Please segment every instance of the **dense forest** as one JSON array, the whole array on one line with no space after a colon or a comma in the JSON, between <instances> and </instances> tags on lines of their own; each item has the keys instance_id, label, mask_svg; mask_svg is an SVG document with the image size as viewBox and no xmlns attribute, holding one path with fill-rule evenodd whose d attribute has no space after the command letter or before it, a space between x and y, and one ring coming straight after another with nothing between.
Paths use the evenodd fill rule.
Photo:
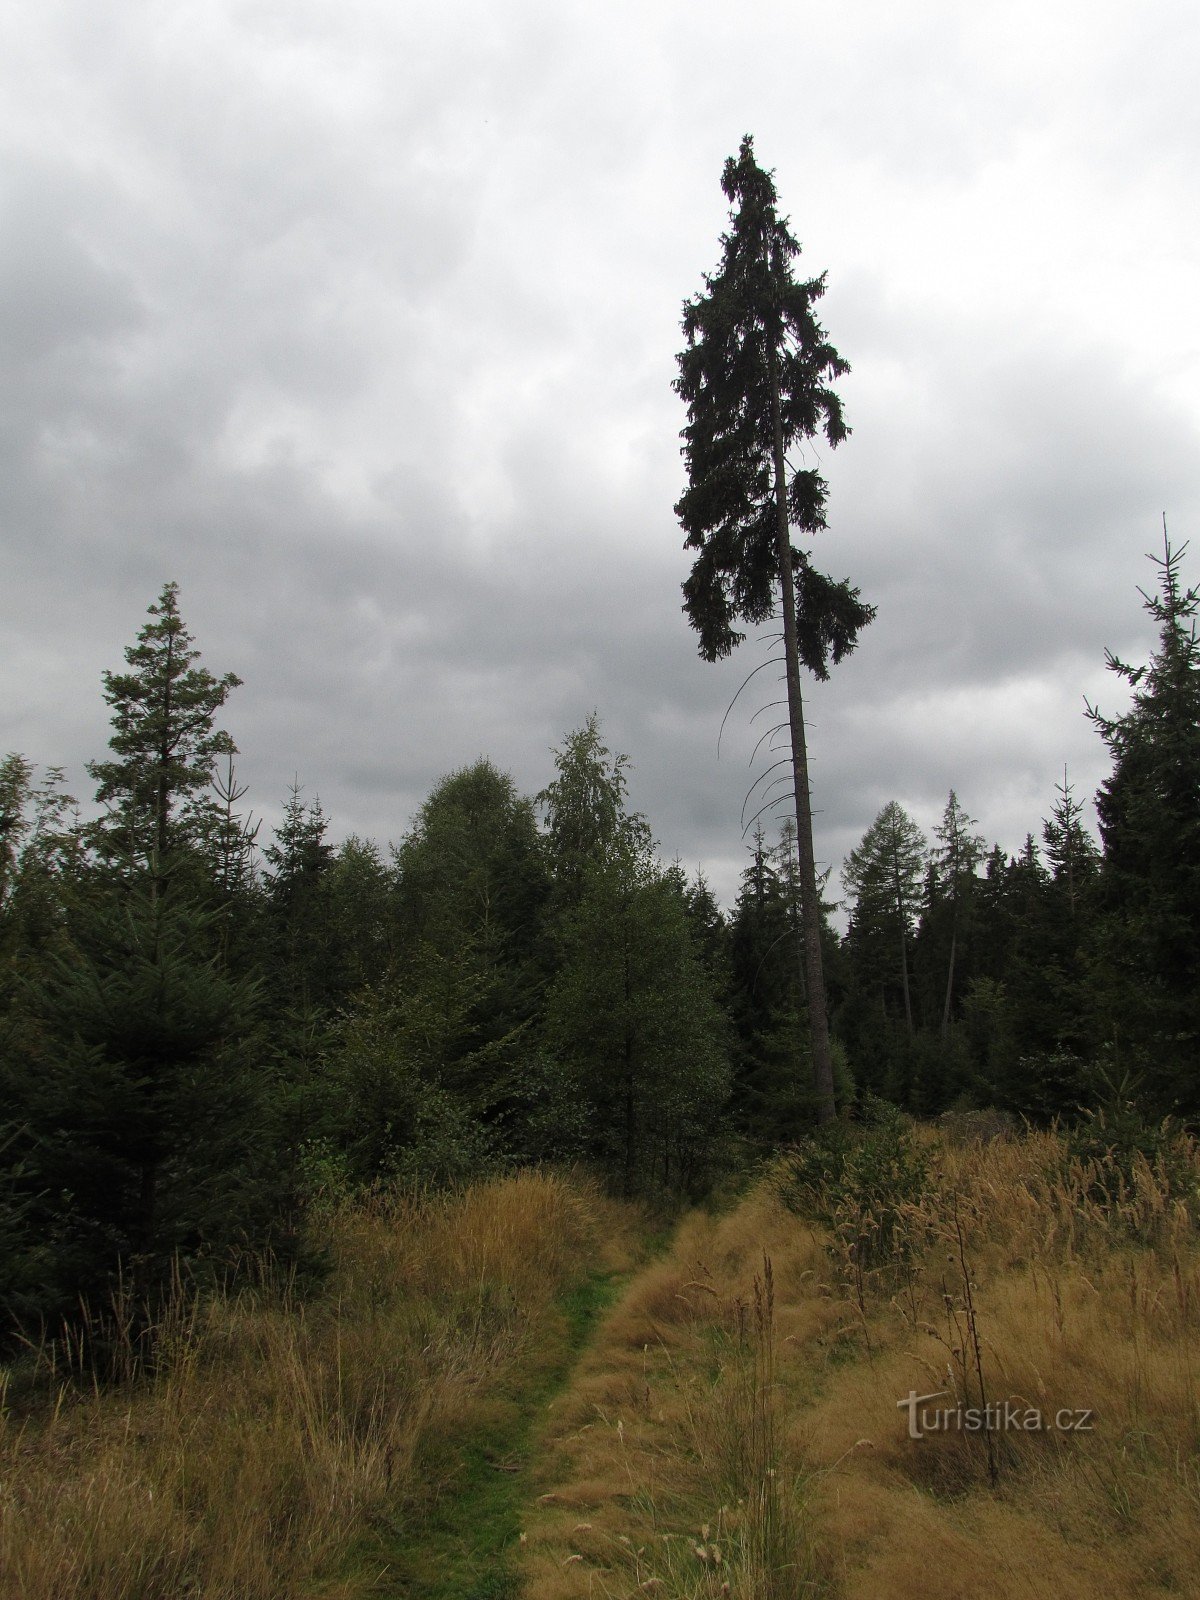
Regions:
<instances>
[{"instance_id":1,"label":"dense forest","mask_svg":"<svg viewBox=\"0 0 1200 1600\"><path fill-rule=\"evenodd\" d=\"M596 715L563 738L545 789L528 797L486 759L444 778L390 854L359 837L331 843L331 819L296 787L270 840L257 839L220 713L239 680L204 668L169 582L103 690L113 718L109 755L89 766L101 814L83 821L60 773L11 754L0 769L0 1094L4 1171L0 1202L0 1269L9 1331L55 1318L124 1279L150 1288L180 1259L222 1267L265 1242L286 1250L303 1207L316 1193L353 1193L398 1180L443 1186L523 1163L584 1161L624 1195L687 1194L803 1135L815 1122L794 827L754 832L735 905L722 909L704 881L657 859L650 824L627 805L627 757L609 750ZM896 801L887 801L844 867L846 934L823 928L839 1111L848 1114L877 1096L918 1114L989 1105L1037 1122L1136 1104L1143 1120L1196 1117L1197 951L1200 947L1200 653L1194 629L1199 599L1168 545L1145 603L1159 636L1148 664L1108 663L1133 694L1120 716L1089 712L1113 762L1097 798L1097 841L1065 776L1016 857L990 848L954 792L930 841Z\"/></svg>"}]
</instances>

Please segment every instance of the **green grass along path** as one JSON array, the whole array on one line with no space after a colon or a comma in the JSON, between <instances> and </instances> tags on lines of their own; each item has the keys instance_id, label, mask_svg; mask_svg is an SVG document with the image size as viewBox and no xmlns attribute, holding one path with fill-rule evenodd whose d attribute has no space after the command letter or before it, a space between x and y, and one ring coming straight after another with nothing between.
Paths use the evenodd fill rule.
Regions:
<instances>
[{"instance_id":1,"label":"green grass along path","mask_svg":"<svg viewBox=\"0 0 1200 1600\"><path fill-rule=\"evenodd\" d=\"M530 1500L530 1475L539 1424L549 1401L565 1384L599 1316L614 1301L628 1274L592 1273L559 1300L561 1319L557 1335L532 1365L522 1362L499 1388L484 1417L465 1438L443 1441L441 1449L456 1456L451 1486L419 1518L374 1549L375 1566L387 1569L371 1592L389 1600L517 1600L521 1587L514 1563L524 1511Z\"/></svg>"}]
</instances>

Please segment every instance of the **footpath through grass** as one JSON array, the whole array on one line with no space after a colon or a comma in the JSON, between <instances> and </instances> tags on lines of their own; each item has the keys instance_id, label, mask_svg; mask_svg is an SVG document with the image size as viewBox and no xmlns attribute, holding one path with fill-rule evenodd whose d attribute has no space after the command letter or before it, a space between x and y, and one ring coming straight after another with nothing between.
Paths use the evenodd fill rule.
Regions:
<instances>
[{"instance_id":1,"label":"footpath through grass","mask_svg":"<svg viewBox=\"0 0 1200 1600\"><path fill-rule=\"evenodd\" d=\"M420 1600L515 1600L522 1590L516 1564L523 1518L530 1498L530 1473L538 1441L538 1429L548 1401L563 1387L600 1314L612 1303L623 1280L616 1272L592 1272L558 1299L554 1325L545 1332L536 1350L485 1397L459 1430L428 1441L420 1463L430 1486L422 1500L410 1505L401 1524L372 1555L387 1570L374 1592Z\"/></svg>"},{"instance_id":2,"label":"footpath through grass","mask_svg":"<svg viewBox=\"0 0 1200 1600\"><path fill-rule=\"evenodd\" d=\"M361 1198L310 1218L311 1245L328 1262L324 1279L304 1292L270 1277L234 1292L194 1292L185 1285L148 1328L146 1361L119 1381L96 1382L74 1349L50 1343L35 1356L19 1408L0 1380L0 1600L363 1600L368 1596L499 1596L513 1593L511 1554L538 1417L571 1365L617 1276L644 1253L645 1218L577 1175L531 1171L495 1176L453 1194L385 1193Z\"/></svg>"},{"instance_id":3,"label":"footpath through grass","mask_svg":"<svg viewBox=\"0 0 1200 1600\"><path fill-rule=\"evenodd\" d=\"M537 1488L519 1551L523 1600L962 1600L1091 1600L1102 1594L1137 1600L1200 1595L1200 1141L1177 1130L1151 1130L1151 1151L1120 1149L1108 1127L1068 1136L1057 1130L995 1133L983 1115L930 1128L894 1119L785 1156L727 1212L683 1217L670 1249L637 1273L589 1343L541 1431Z\"/></svg>"}]
</instances>

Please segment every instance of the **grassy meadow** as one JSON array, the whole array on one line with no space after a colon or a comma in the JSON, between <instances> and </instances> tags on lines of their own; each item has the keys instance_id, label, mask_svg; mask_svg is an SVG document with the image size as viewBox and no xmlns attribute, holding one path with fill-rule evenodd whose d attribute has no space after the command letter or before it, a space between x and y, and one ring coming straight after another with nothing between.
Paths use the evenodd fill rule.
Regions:
<instances>
[{"instance_id":1,"label":"grassy meadow","mask_svg":"<svg viewBox=\"0 0 1200 1600\"><path fill-rule=\"evenodd\" d=\"M605 1322L552 1415L524 1547L528 1600L645 1595L784 1600L808 1595L860 1600L1186 1595L1200 1593L1200 1259L1193 1220L1200 1166L1194 1141L1176 1138L1156 1158L1074 1155L1058 1133L979 1139L969 1117L963 1127L906 1131L849 1150L841 1164L786 1159L726 1213L684 1218L670 1251L643 1271ZM1092 1411L1089 1431L946 1430L910 1440L903 1397L948 1390L938 1407L1015 1403L1018 1414Z\"/></svg>"},{"instance_id":2,"label":"grassy meadow","mask_svg":"<svg viewBox=\"0 0 1200 1600\"><path fill-rule=\"evenodd\" d=\"M42 1349L41 1404L9 1402L0 1436L0 1588L6 1600L205 1600L377 1594L394 1558L411 1565L413 1533L435 1505L458 1492L469 1449L512 1418L513 1400L562 1360L572 1334L568 1293L621 1261L630 1218L584 1181L523 1172L446 1197L395 1196L330 1210L313 1223L330 1265L327 1279L308 1297L270 1285L232 1295L177 1296L155 1331L152 1372L131 1371L125 1382L93 1386L68 1370L72 1352Z\"/></svg>"},{"instance_id":3,"label":"grassy meadow","mask_svg":"<svg viewBox=\"0 0 1200 1600\"><path fill-rule=\"evenodd\" d=\"M0 1589L6 1600L196 1600L404 1595L481 1600L828 1596L843 1600L1192 1595L1200 1592L1200 1256L1195 1231L1200 1155L1184 1134L1132 1151L1046 1132L1015 1133L970 1116L923 1128L898 1121L781 1157L728 1204L683 1214L664 1248L646 1215L609 1199L580 1175L525 1171L441 1196L397 1194L326 1209L310 1223L328 1272L305 1292L272 1281L226 1294L179 1292L116 1381L90 1381L86 1348L46 1345L15 1367L0 1430ZM940 1395L928 1407L1002 1408L1044 1427L940 1427L911 1439L905 1396Z\"/></svg>"}]
</instances>

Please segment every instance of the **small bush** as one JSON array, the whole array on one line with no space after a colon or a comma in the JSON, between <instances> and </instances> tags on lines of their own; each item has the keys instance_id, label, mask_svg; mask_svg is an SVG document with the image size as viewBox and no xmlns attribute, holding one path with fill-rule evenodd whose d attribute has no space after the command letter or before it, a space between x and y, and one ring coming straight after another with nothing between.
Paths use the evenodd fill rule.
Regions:
<instances>
[{"instance_id":1,"label":"small bush","mask_svg":"<svg viewBox=\"0 0 1200 1600\"><path fill-rule=\"evenodd\" d=\"M910 1122L891 1103L864 1095L859 1123L836 1122L815 1133L781 1158L775 1180L778 1196L790 1211L829 1223L839 1247L852 1254L860 1270L872 1269L910 1255L908 1210L922 1198L928 1187L928 1160L913 1139Z\"/></svg>"},{"instance_id":2,"label":"small bush","mask_svg":"<svg viewBox=\"0 0 1200 1600\"><path fill-rule=\"evenodd\" d=\"M952 1109L942 1113L937 1119L937 1127L951 1145L960 1147L986 1144L998 1139L1010 1139L1018 1128L1013 1114L1000 1108L990 1106L978 1108Z\"/></svg>"}]
</instances>

